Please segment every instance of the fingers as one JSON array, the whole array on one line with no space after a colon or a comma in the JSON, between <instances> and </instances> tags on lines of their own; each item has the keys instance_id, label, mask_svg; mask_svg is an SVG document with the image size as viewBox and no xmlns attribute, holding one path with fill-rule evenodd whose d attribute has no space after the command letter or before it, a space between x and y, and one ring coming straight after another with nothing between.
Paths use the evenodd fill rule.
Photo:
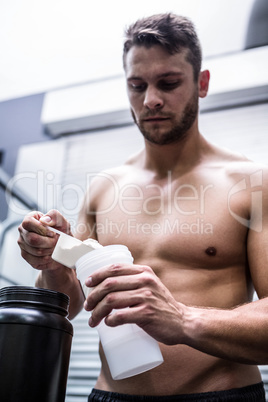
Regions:
<instances>
[{"instance_id":1,"label":"fingers","mask_svg":"<svg viewBox=\"0 0 268 402\"><path fill-rule=\"evenodd\" d=\"M55 264L56 266L56 264L52 259L50 255L40 256L39 257L32 254L33 253L28 253L28 252L22 249L21 250L21 256L34 268L39 270L52 269Z\"/></svg>"},{"instance_id":2,"label":"fingers","mask_svg":"<svg viewBox=\"0 0 268 402\"><path fill-rule=\"evenodd\" d=\"M150 267L138 265L127 265L113 264L113 265L105 267L95 272L92 276L91 286L93 287L84 304L84 308L88 311L93 311L90 325L95 326L114 309L122 309L126 307L133 307L141 304L146 305L149 299L152 301L153 297L158 293L159 283L158 285L159 280Z\"/></svg>"},{"instance_id":3,"label":"fingers","mask_svg":"<svg viewBox=\"0 0 268 402\"><path fill-rule=\"evenodd\" d=\"M53 232L49 231L49 229L40 222L40 218L41 218L43 214L36 212L32 212L25 217L22 223L18 228L20 236L18 242L19 246L25 250L29 252L31 248L36 248L45 249L54 247L57 238Z\"/></svg>"},{"instance_id":4,"label":"fingers","mask_svg":"<svg viewBox=\"0 0 268 402\"><path fill-rule=\"evenodd\" d=\"M135 275L127 275L115 277L107 277L96 287L92 289L85 302L85 307L87 311L93 310L100 301L106 297L109 304L109 298L111 299L114 292L126 291L136 289L140 287L140 274Z\"/></svg>"},{"instance_id":5,"label":"fingers","mask_svg":"<svg viewBox=\"0 0 268 402\"><path fill-rule=\"evenodd\" d=\"M49 230L48 224L42 223L42 219L51 226L56 226L63 231L70 233L70 225L57 210L51 210L45 215L38 211L31 212L25 217L18 229L19 233L18 244L21 249L21 256L31 265L37 269L47 269L60 264L57 264L50 258L53 251L58 238L58 235Z\"/></svg>"},{"instance_id":6,"label":"fingers","mask_svg":"<svg viewBox=\"0 0 268 402\"><path fill-rule=\"evenodd\" d=\"M44 215L42 213L38 211L34 211L26 215L18 229L19 229L20 234L23 230L25 231L34 232L44 236L46 236L48 232L48 229L40 222L40 218Z\"/></svg>"},{"instance_id":7,"label":"fingers","mask_svg":"<svg viewBox=\"0 0 268 402\"><path fill-rule=\"evenodd\" d=\"M112 292L105 296L103 300L99 303L97 305L92 312L89 323L90 327L95 327L100 323L102 319L106 317L105 321L111 326L121 325L125 323L134 323L138 324L144 320L148 316L145 311L149 312L150 308L149 307L149 293L145 290L138 289L134 290L126 291L124 293L120 292Z\"/></svg>"},{"instance_id":8,"label":"fingers","mask_svg":"<svg viewBox=\"0 0 268 402\"><path fill-rule=\"evenodd\" d=\"M71 234L70 224L69 223L57 210L53 209L49 211L46 214L41 217L40 218L40 222L46 225L54 227L65 233L70 234Z\"/></svg>"},{"instance_id":9,"label":"fingers","mask_svg":"<svg viewBox=\"0 0 268 402\"><path fill-rule=\"evenodd\" d=\"M109 266L104 266L104 267L97 270L91 274L89 278L85 281L86 286L91 287L93 287L104 281L105 279L119 276L134 275L144 272L154 273L153 272L151 268L147 266L131 264L132 265L122 264L112 264Z\"/></svg>"},{"instance_id":10,"label":"fingers","mask_svg":"<svg viewBox=\"0 0 268 402\"><path fill-rule=\"evenodd\" d=\"M33 268L40 269L44 269L48 268L48 265L52 263L51 255L55 246L57 239L57 235L54 236L53 232L53 238L44 236L34 232L29 232L23 228L19 228L20 234L18 241L21 251L21 255Z\"/></svg>"},{"instance_id":11,"label":"fingers","mask_svg":"<svg viewBox=\"0 0 268 402\"><path fill-rule=\"evenodd\" d=\"M53 233L52 237L51 234L45 235L41 235L36 232L26 230L22 227L19 228L20 235L18 241L18 243L21 249L36 256L41 256L50 255L54 248L57 241L57 236Z\"/></svg>"},{"instance_id":12,"label":"fingers","mask_svg":"<svg viewBox=\"0 0 268 402\"><path fill-rule=\"evenodd\" d=\"M98 303L107 295L113 292L123 291L137 289L146 286L150 287L154 286L154 282L157 278L150 267L146 266L138 265L112 264L112 265L104 267L95 271L85 282L86 286L93 288L85 301L84 308L89 311L93 310Z\"/></svg>"}]
</instances>

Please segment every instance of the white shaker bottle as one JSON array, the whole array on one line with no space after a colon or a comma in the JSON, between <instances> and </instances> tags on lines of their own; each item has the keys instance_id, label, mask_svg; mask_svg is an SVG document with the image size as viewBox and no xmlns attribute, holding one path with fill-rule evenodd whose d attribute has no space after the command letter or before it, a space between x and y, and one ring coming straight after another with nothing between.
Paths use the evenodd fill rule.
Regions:
<instances>
[{"instance_id":1,"label":"white shaker bottle","mask_svg":"<svg viewBox=\"0 0 268 402\"><path fill-rule=\"evenodd\" d=\"M157 341L150 336L136 324L125 324L115 327L110 327L105 324L104 319L97 327L100 339L113 379L118 380L136 375L149 370L159 365L164 361ZM77 276L82 286L85 296L91 291L85 286L84 282L91 273L103 266L115 263L133 263L133 258L127 247L122 245L110 245L91 251L79 258L76 264L76 270Z\"/></svg>"}]
</instances>

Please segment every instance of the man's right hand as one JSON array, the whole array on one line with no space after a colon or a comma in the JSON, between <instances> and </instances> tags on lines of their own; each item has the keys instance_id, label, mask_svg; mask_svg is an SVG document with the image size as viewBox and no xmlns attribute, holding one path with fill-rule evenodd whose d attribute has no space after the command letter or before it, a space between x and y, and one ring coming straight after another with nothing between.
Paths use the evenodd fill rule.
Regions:
<instances>
[{"instance_id":1,"label":"man's right hand","mask_svg":"<svg viewBox=\"0 0 268 402\"><path fill-rule=\"evenodd\" d=\"M51 259L51 256L57 241L58 235L49 230L49 226L54 227L63 232L71 235L70 226L66 219L56 210L51 210L45 214L37 211L32 212L25 216L25 217L18 229L20 234L18 240L18 244L21 249L21 256L34 268L40 270L52 270L62 265Z\"/></svg>"}]
</instances>

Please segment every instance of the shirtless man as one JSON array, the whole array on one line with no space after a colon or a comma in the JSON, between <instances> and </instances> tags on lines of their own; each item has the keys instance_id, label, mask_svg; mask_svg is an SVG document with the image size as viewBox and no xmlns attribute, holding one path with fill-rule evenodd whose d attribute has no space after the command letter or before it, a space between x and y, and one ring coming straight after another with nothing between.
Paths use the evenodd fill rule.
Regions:
<instances>
[{"instance_id":1,"label":"shirtless man","mask_svg":"<svg viewBox=\"0 0 268 402\"><path fill-rule=\"evenodd\" d=\"M101 268L86 281L92 290L85 301L74 271L62 266L50 258L58 236L47 230L47 224L70 234L69 224L58 211L53 210L45 214L34 212L26 216L19 229L19 243L22 255L32 266L40 271L36 285L70 294L70 316L74 317L83 308L93 312L88 324L94 328L105 316L107 325L113 326L135 322L159 342L165 363L150 371L118 382L112 379L101 348L102 369L89 401L207 401L265 401L264 391L257 365L268 363L268 170L239 155L220 149L206 141L198 130L198 99L207 96L209 81L209 71L201 71L201 52L194 28L187 19L172 14L155 16L141 20L129 27L124 48L124 65L129 99L134 120L144 137L144 150L129 159L125 165L101 174L93 180L79 217L79 227L84 229L75 235L84 241L88 236L95 237L102 245L125 244L134 256L134 265L115 264ZM261 300L252 302L254 288ZM111 310L124 307L131 307L110 315ZM103 227L111 228L104 233Z\"/></svg>"}]
</instances>

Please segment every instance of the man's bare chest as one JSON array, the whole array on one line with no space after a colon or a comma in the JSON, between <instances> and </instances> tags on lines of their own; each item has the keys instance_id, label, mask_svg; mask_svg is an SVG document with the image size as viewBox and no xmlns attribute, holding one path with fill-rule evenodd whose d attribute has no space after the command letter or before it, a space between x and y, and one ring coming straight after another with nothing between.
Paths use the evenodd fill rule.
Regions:
<instances>
[{"instance_id":1,"label":"man's bare chest","mask_svg":"<svg viewBox=\"0 0 268 402\"><path fill-rule=\"evenodd\" d=\"M125 244L138 256L153 255L166 260L180 259L195 264L207 264L207 257L215 257L208 260L214 265L217 259L217 264L226 263L241 257L244 252L245 239L247 228L235 219L232 210L234 204L231 191L231 183L218 177L214 180L203 178L203 180L193 180L175 181L171 178L164 183L133 183L127 182L107 191L105 200L100 204L96 218L96 230L99 238L104 244L115 243Z\"/></svg>"}]
</instances>

